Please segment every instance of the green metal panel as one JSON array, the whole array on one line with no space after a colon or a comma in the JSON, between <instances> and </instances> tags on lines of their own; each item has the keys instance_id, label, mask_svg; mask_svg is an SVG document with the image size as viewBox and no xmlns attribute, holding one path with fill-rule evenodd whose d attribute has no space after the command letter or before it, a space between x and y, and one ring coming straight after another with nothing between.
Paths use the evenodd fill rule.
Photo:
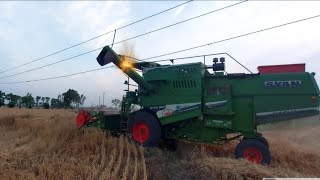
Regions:
<instances>
[{"instance_id":1,"label":"green metal panel","mask_svg":"<svg viewBox=\"0 0 320 180\"><path fill-rule=\"evenodd\" d=\"M183 121L177 124L177 123L171 125L163 126L164 131L166 132L165 135L166 138L177 139L181 139L193 141L202 142L214 143L221 140L225 140L226 134L232 132L232 131L225 129L222 128L218 129L219 128L205 127L204 125L204 121L200 119L188 119L190 120Z\"/></svg>"},{"instance_id":2,"label":"green metal panel","mask_svg":"<svg viewBox=\"0 0 320 180\"><path fill-rule=\"evenodd\" d=\"M160 122L163 126L164 125L180 121L188 119L197 117L202 115L201 108L200 110L200 106L199 104L199 108L195 110L185 112L181 113L177 113L176 115L168 116L167 116L160 118Z\"/></svg>"},{"instance_id":3,"label":"green metal panel","mask_svg":"<svg viewBox=\"0 0 320 180\"><path fill-rule=\"evenodd\" d=\"M192 63L188 64L170 66L165 66L157 67L145 68L143 69L143 73L144 79L147 81L160 80L174 80L185 79L189 78L194 80L194 78L198 78L198 79L203 77L203 69L204 65L201 63Z\"/></svg>"},{"instance_id":4,"label":"green metal panel","mask_svg":"<svg viewBox=\"0 0 320 180\"><path fill-rule=\"evenodd\" d=\"M95 127L106 130L112 133L120 133L121 131L121 114L116 114L104 115L104 112L99 112L99 113L95 115L95 120L87 124L88 127Z\"/></svg>"},{"instance_id":5,"label":"green metal panel","mask_svg":"<svg viewBox=\"0 0 320 180\"><path fill-rule=\"evenodd\" d=\"M219 82L211 81L206 81L204 85L203 104L204 114L230 115L233 114L232 110L231 85L229 84L219 84Z\"/></svg>"},{"instance_id":6,"label":"green metal panel","mask_svg":"<svg viewBox=\"0 0 320 180\"><path fill-rule=\"evenodd\" d=\"M228 129L232 129L232 122L231 120L223 119L224 120L220 119L216 119L210 120L212 119L206 119L205 122L205 126L208 127L221 128Z\"/></svg>"},{"instance_id":7,"label":"green metal panel","mask_svg":"<svg viewBox=\"0 0 320 180\"><path fill-rule=\"evenodd\" d=\"M254 99L254 104L256 108L255 109L256 113L265 112L267 112L279 110L285 110L296 109L314 107L318 106L318 102L313 100L312 99L312 95L298 95L300 94L294 95L279 95L275 94L273 95L267 95L261 96L263 95L255 96Z\"/></svg>"},{"instance_id":8,"label":"green metal panel","mask_svg":"<svg viewBox=\"0 0 320 180\"><path fill-rule=\"evenodd\" d=\"M205 78L208 84L216 84L217 86L221 84L228 85L232 85L232 113L235 114L231 116L233 129L239 131L254 131L257 124L267 123L270 122L290 119L299 117L303 115L308 116L318 112L319 98L312 100L313 95L318 97L319 91L318 87L312 75L308 73L288 73L286 74L245 75L239 77L217 76L209 75ZM291 85L290 82L299 82L298 85ZM245 97L248 98L249 103L241 99ZM268 112L274 112L274 114L270 116ZM270 80L273 85L267 84ZM257 115L257 122L255 122L255 118ZM267 112L267 117L263 114ZM302 109L307 111L298 111ZM296 111L302 112L298 114ZM211 119L215 117L207 117ZM263 116L258 116L262 113ZM225 118L228 119L227 115Z\"/></svg>"},{"instance_id":9,"label":"green metal panel","mask_svg":"<svg viewBox=\"0 0 320 180\"><path fill-rule=\"evenodd\" d=\"M104 117L105 127L106 130L116 133L120 133L121 131L121 123L120 118L121 120L121 115L119 114L114 114L112 115L108 115Z\"/></svg>"},{"instance_id":10,"label":"green metal panel","mask_svg":"<svg viewBox=\"0 0 320 180\"><path fill-rule=\"evenodd\" d=\"M276 95L256 96L254 99L256 110L256 124L263 124L270 123L276 121L288 120L296 118L309 116L311 115L315 115L319 113L319 103L318 99L312 99L313 95L309 94L310 95Z\"/></svg>"},{"instance_id":11,"label":"green metal panel","mask_svg":"<svg viewBox=\"0 0 320 180\"><path fill-rule=\"evenodd\" d=\"M167 124L175 122L192 118L198 116L202 115L202 108L201 104L202 100L202 90L203 64L199 63L194 63L186 65L167 66L151 68L145 68L143 71L144 79L153 86L157 90L151 94L140 94L140 105L145 108L147 108L155 112L160 119L160 124Z\"/></svg>"},{"instance_id":12,"label":"green metal panel","mask_svg":"<svg viewBox=\"0 0 320 180\"><path fill-rule=\"evenodd\" d=\"M256 128L254 121L254 116L255 118L254 112L254 108L252 96L240 96L238 97L234 96L233 98L234 102L233 107L235 112L237 112L233 115L232 124L232 128L237 131L255 132Z\"/></svg>"},{"instance_id":13,"label":"green metal panel","mask_svg":"<svg viewBox=\"0 0 320 180\"><path fill-rule=\"evenodd\" d=\"M248 95L252 96L273 94L284 95L308 94L312 94L316 95L319 94L319 90L318 86L314 82L314 77L309 73L286 73L280 74L267 74L248 76L242 78L238 78L230 79L226 77L220 79L229 81L232 83L233 91L233 95ZM289 87L291 86L283 87L267 87L265 83L269 81L273 81L279 83L287 81L297 81L301 81L301 87Z\"/></svg>"}]
</instances>

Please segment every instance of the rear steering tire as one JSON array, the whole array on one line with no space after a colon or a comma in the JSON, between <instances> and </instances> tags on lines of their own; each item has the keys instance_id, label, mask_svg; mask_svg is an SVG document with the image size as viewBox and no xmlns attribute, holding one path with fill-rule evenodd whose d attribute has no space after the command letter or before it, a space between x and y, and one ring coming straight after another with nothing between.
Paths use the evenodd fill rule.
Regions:
<instances>
[{"instance_id":1,"label":"rear steering tire","mask_svg":"<svg viewBox=\"0 0 320 180\"><path fill-rule=\"evenodd\" d=\"M139 111L135 113L129 118L128 125L128 131L132 140L139 144L140 144L146 147L156 147L158 146L161 139L161 127L159 122L157 118L152 114L145 111Z\"/></svg>"},{"instance_id":2,"label":"rear steering tire","mask_svg":"<svg viewBox=\"0 0 320 180\"><path fill-rule=\"evenodd\" d=\"M260 141L256 139L244 139L236 146L234 154L235 154L235 158L243 158L249 161L257 164L268 165L270 164L271 158L270 153L268 148L265 144Z\"/></svg>"}]
</instances>

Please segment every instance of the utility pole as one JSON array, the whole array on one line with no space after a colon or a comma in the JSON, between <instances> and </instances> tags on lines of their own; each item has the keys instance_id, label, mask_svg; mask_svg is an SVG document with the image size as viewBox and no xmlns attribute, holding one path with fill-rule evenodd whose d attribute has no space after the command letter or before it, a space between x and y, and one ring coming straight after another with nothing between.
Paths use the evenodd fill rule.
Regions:
<instances>
[{"instance_id":1,"label":"utility pole","mask_svg":"<svg viewBox=\"0 0 320 180\"><path fill-rule=\"evenodd\" d=\"M130 79L128 75L128 93L130 89L129 90L130 86L129 81Z\"/></svg>"},{"instance_id":2,"label":"utility pole","mask_svg":"<svg viewBox=\"0 0 320 180\"><path fill-rule=\"evenodd\" d=\"M105 92L103 92L103 107L105 105L104 102Z\"/></svg>"}]
</instances>

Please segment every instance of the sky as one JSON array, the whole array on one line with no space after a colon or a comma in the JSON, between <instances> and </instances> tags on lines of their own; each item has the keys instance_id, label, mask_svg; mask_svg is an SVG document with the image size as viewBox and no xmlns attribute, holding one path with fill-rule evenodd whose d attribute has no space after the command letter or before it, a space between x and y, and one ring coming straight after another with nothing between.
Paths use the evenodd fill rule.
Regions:
<instances>
[{"instance_id":1,"label":"sky","mask_svg":"<svg viewBox=\"0 0 320 180\"><path fill-rule=\"evenodd\" d=\"M42 2L22 1L0 1L0 72L25 63L86 40L166 9L182 3L182 1L99 1L94 2L78 1L65 1L61 2L47 1ZM320 14L320 1L249 1L239 5L169 28L128 41L130 45L134 46L136 56L142 59L224 39L242 34ZM320 17L311 20L256 34L173 55L166 56L159 59L226 52L230 54L252 71L257 73L257 67L263 65L305 63L307 72L320 72L320 46ZM24 96L28 91L34 96L47 96L55 98L69 89L74 89L87 97L85 105L97 105L100 97L105 92L105 104L111 104L111 100L115 98L121 98L126 87L123 83L126 78L120 70L115 68L103 70L60 79L16 84L0 84L0 90ZM80 54L112 43L113 33L107 35L63 52L38 61L34 63L0 74L0 83L30 80L65 75L93 69L100 67L96 60L99 50L77 58L34 71L6 78L1 77L21 72ZM117 31L115 42L141 34L198 15L236 3L236 1L194 1L155 17ZM246 72L243 68L226 56L227 72ZM177 62L174 64L203 61L201 58ZM115 44L113 48L117 52L122 48L123 44ZM212 63L212 57L208 57L207 66ZM315 76L319 83L320 73Z\"/></svg>"}]
</instances>

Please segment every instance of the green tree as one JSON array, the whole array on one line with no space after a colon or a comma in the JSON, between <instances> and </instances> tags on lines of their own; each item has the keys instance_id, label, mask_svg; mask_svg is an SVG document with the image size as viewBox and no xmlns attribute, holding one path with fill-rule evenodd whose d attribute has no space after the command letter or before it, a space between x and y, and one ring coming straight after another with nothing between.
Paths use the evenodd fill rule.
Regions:
<instances>
[{"instance_id":1,"label":"green tree","mask_svg":"<svg viewBox=\"0 0 320 180\"><path fill-rule=\"evenodd\" d=\"M45 97L45 103L43 103L43 108L45 109L49 109L50 107L49 100L50 102L50 97Z\"/></svg>"},{"instance_id":2,"label":"green tree","mask_svg":"<svg viewBox=\"0 0 320 180\"><path fill-rule=\"evenodd\" d=\"M5 100L5 93L1 91L0 92L0 107L6 104L4 104Z\"/></svg>"},{"instance_id":3,"label":"green tree","mask_svg":"<svg viewBox=\"0 0 320 180\"><path fill-rule=\"evenodd\" d=\"M64 106L64 104L62 100L62 95L58 95L58 96L57 100L56 98L52 98L51 101L51 107L54 108L63 108Z\"/></svg>"},{"instance_id":4,"label":"green tree","mask_svg":"<svg viewBox=\"0 0 320 180\"><path fill-rule=\"evenodd\" d=\"M15 102L13 101L10 102L6 105L10 108L12 108L16 106Z\"/></svg>"},{"instance_id":5,"label":"green tree","mask_svg":"<svg viewBox=\"0 0 320 180\"><path fill-rule=\"evenodd\" d=\"M41 97L42 105L45 101L45 97Z\"/></svg>"},{"instance_id":6,"label":"green tree","mask_svg":"<svg viewBox=\"0 0 320 180\"><path fill-rule=\"evenodd\" d=\"M5 99L9 101L9 104L13 99L13 95L14 94L10 93L5 95Z\"/></svg>"},{"instance_id":7,"label":"green tree","mask_svg":"<svg viewBox=\"0 0 320 180\"><path fill-rule=\"evenodd\" d=\"M57 98L60 102L63 102L64 97L60 94L59 94Z\"/></svg>"},{"instance_id":8,"label":"green tree","mask_svg":"<svg viewBox=\"0 0 320 180\"><path fill-rule=\"evenodd\" d=\"M114 99L111 101L112 103L116 108L119 107L119 106L121 102L119 99Z\"/></svg>"},{"instance_id":9,"label":"green tree","mask_svg":"<svg viewBox=\"0 0 320 180\"><path fill-rule=\"evenodd\" d=\"M45 109L49 109L50 107L49 103L45 102L43 105L44 110Z\"/></svg>"},{"instance_id":10,"label":"green tree","mask_svg":"<svg viewBox=\"0 0 320 180\"><path fill-rule=\"evenodd\" d=\"M78 92L76 90L70 89L68 91L62 94L63 96L63 100L65 107L70 108L68 107L73 107L78 104L79 104L80 100L80 96Z\"/></svg>"},{"instance_id":11,"label":"green tree","mask_svg":"<svg viewBox=\"0 0 320 180\"><path fill-rule=\"evenodd\" d=\"M16 106L17 104L18 99L19 101L19 96L15 95L11 93L7 94L6 94L5 98L9 101L8 106L10 108L12 108Z\"/></svg>"},{"instance_id":12,"label":"green tree","mask_svg":"<svg viewBox=\"0 0 320 180\"><path fill-rule=\"evenodd\" d=\"M85 100L86 100L86 97L82 94L81 93L80 100L80 105L83 105Z\"/></svg>"},{"instance_id":13,"label":"green tree","mask_svg":"<svg viewBox=\"0 0 320 180\"><path fill-rule=\"evenodd\" d=\"M22 97L21 102L24 106L25 104L25 107L30 108L32 108L35 102L34 103L34 99L31 94L32 93L27 93L27 95Z\"/></svg>"},{"instance_id":14,"label":"green tree","mask_svg":"<svg viewBox=\"0 0 320 180\"><path fill-rule=\"evenodd\" d=\"M11 93L7 94L5 95L7 96L5 96L8 101L9 101L8 106L10 108L12 108L16 106L19 99L19 96L15 95Z\"/></svg>"},{"instance_id":15,"label":"green tree","mask_svg":"<svg viewBox=\"0 0 320 180\"><path fill-rule=\"evenodd\" d=\"M54 108L60 108L61 101L57 100L59 99L52 98L51 101L51 107Z\"/></svg>"},{"instance_id":16,"label":"green tree","mask_svg":"<svg viewBox=\"0 0 320 180\"><path fill-rule=\"evenodd\" d=\"M21 108L22 102L22 97L17 95L15 95L16 101L16 105L20 108Z\"/></svg>"},{"instance_id":17,"label":"green tree","mask_svg":"<svg viewBox=\"0 0 320 180\"><path fill-rule=\"evenodd\" d=\"M45 99L47 104L48 103L49 105L50 98L51 97L46 97Z\"/></svg>"},{"instance_id":18,"label":"green tree","mask_svg":"<svg viewBox=\"0 0 320 180\"><path fill-rule=\"evenodd\" d=\"M36 96L36 106L38 107L39 106L39 102L41 98L40 96Z\"/></svg>"}]
</instances>

